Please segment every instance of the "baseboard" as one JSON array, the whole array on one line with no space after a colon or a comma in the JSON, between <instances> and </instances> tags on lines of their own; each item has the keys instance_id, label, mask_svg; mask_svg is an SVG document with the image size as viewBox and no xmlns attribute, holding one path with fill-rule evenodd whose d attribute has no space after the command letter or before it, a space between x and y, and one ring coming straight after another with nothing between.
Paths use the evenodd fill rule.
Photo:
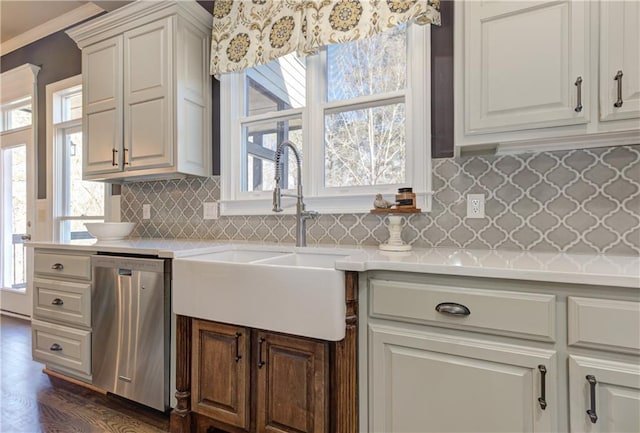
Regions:
<instances>
[{"instance_id":1,"label":"baseboard","mask_svg":"<svg viewBox=\"0 0 640 433\"><path fill-rule=\"evenodd\" d=\"M0 309L0 315L4 315L10 317L31 321L32 320L30 316L12 312L6 310Z\"/></svg>"},{"instance_id":2,"label":"baseboard","mask_svg":"<svg viewBox=\"0 0 640 433\"><path fill-rule=\"evenodd\" d=\"M47 368L43 368L42 372L47 375L58 379L64 380L75 385L81 386L92 391L104 395L108 392L104 390L82 381L70 377Z\"/></svg>"}]
</instances>

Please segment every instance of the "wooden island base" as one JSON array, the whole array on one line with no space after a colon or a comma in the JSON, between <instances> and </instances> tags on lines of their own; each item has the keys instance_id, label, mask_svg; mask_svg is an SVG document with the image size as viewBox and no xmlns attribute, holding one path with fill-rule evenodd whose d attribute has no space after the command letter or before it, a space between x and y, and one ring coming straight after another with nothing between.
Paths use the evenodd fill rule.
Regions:
<instances>
[{"instance_id":1,"label":"wooden island base","mask_svg":"<svg viewBox=\"0 0 640 433\"><path fill-rule=\"evenodd\" d=\"M337 342L326 342L244 328L250 341L238 346L236 342L240 337L228 339L229 345L217 342L211 345L232 350L235 343L236 358L241 347L240 358L248 346L254 348L249 357L254 368L242 375L247 379L246 389L250 389L249 396L243 399L249 407L242 407L243 402L236 402L240 409L232 405L225 409L234 416L208 416L201 413L193 406L206 407L207 402L192 400L192 391L203 387L191 382L199 379L202 373L197 358L201 348L192 343L197 340L199 328L206 328L208 322L177 315L176 344L176 408L171 412L170 429L171 433L232 433L261 432L267 429L272 432L297 430L312 433L358 433L358 405L357 344L358 272L346 272L345 300L346 304L345 338ZM277 423L269 424L278 415L270 412L275 405L264 404L269 399L277 399L289 394L282 384L276 383L274 379L297 371L305 382L291 391L292 396L298 393L308 395L313 407L299 410L301 405L295 405L295 409L303 412L289 420L297 424L278 428ZM219 395L232 395L238 388L246 385L240 380L232 380L233 390ZM233 364L224 364L222 371L228 371L226 367ZM225 419L231 419L236 425L229 424ZM224 360L229 356L215 357ZM285 405L294 402L282 401ZM198 370L192 371L194 364ZM214 383L213 387L222 386Z\"/></svg>"}]
</instances>

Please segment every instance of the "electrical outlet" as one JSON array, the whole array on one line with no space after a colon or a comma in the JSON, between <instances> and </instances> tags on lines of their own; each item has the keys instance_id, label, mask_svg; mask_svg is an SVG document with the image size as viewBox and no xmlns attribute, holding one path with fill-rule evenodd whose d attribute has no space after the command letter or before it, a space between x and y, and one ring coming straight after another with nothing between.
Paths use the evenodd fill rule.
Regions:
<instances>
[{"instance_id":1,"label":"electrical outlet","mask_svg":"<svg viewBox=\"0 0 640 433\"><path fill-rule=\"evenodd\" d=\"M484 194L467 194L467 218L485 218L485 209Z\"/></svg>"},{"instance_id":2,"label":"electrical outlet","mask_svg":"<svg viewBox=\"0 0 640 433\"><path fill-rule=\"evenodd\" d=\"M207 220L218 219L219 212L218 209L218 203L219 202L216 201L212 202L204 202L203 205L203 219Z\"/></svg>"},{"instance_id":3,"label":"electrical outlet","mask_svg":"<svg viewBox=\"0 0 640 433\"><path fill-rule=\"evenodd\" d=\"M149 204L143 204L142 211L143 209L143 214L142 219L145 220L149 220L151 217L151 205Z\"/></svg>"}]
</instances>

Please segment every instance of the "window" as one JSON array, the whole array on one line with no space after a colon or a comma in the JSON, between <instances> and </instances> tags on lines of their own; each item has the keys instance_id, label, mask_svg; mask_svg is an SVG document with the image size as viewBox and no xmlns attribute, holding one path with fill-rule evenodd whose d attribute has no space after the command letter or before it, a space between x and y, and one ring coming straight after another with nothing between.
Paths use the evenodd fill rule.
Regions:
<instances>
[{"instance_id":1,"label":"window","mask_svg":"<svg viewBox=\"0 0 640 433\"><path fill-rule=\"evenodd\" d=\"M48 137L51 143L50 154L54 156L51 160L53 214L54 226L53 231L54 239L64 241L91 238L84 225L88 221L104 221L106 187L104 183L82 180L82 90L79 76L46 86L47 88Z\"/></svg>"},{"instance_id":2,"label":"window","mask_svg":"<svg viewBox=\"0 0 640 433\"><path fill-rule=\"evenodd\" d=\"M300 59L293 53L267 64L254 67L240 73L225 74L221 79L222 113L222 211L225 215L271 213L271 192L274 187L275 153L278 144L286 140L293 142L303 155L303 180L305 198L308 208L325 212L366 212L371 208L375 192L393 196L398 187L413 186L423 210L427 210L430 189L429 60L429 26L405 25L368 39L325 47L317 54ZM282 188L295 189L297 173L293 156L286 149L282 159Z\"/></svg>"},{"instance_id":3,"label":"window","mask_svg":"<svg viewBox=\"0 0 640 433\"><path fill-rule=\"evenodd\" d=\"M3 105L1 110L0 131L7 131L24 127L31 126L32 122L32 104L31 97L29 96L4 104Z\"/></svg>"}]
</instances>

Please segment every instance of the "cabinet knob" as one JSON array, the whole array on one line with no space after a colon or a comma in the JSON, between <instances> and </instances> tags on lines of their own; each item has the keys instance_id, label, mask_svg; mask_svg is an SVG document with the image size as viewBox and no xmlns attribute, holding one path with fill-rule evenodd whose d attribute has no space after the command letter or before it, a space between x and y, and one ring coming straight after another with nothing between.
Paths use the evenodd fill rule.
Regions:
<instances>
[{"instance_id":1,"label":"cabinet knob","mask_svg":"<svg viewBox=\"0 0 640 433\"><path fill-rule=\"evenodd\" d=\"M55 298L51 303L53 305L60 306L64 304L63 300L59 298Z\"/></svg>"},{"instance_id":2,"label":"cabinet knob","mask_svg":"<svg viewBox=\"0 0 640 433\"><path fill-rule=\"evenodd\" d=\"M52 271L53 270L63 270L64 266L60 263L56 263L51 266Z\"/></svg>"},{"instance_id":3,"label":"cabinet knob","mask_svg":"<svg viewBox=\"0 0 640 433\"><path fill-rule=\"evenodd\" d=\"M51 351L62 351L63 349L64 348L57 343L54 343L50 348Z\"/></svg>"}]
</instances>

